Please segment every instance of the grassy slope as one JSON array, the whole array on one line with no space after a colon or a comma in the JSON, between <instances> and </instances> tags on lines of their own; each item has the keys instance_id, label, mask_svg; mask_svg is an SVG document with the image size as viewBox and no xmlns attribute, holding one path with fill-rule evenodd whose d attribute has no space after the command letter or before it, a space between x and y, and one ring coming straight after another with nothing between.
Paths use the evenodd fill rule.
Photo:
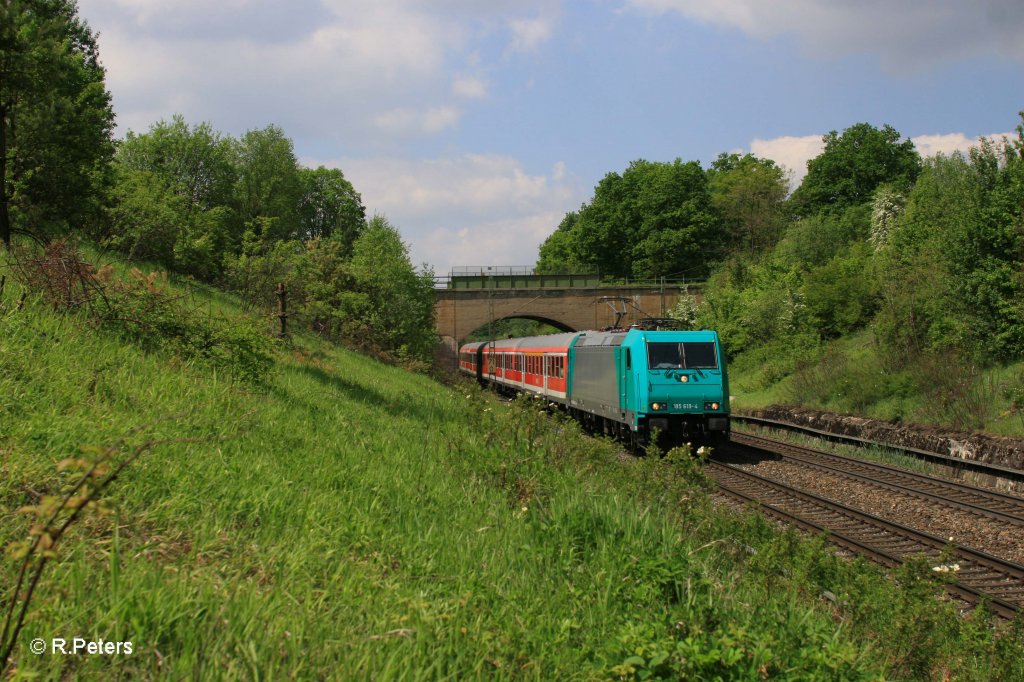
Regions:
<instances>
[{"instance_id":1,"label":"grassy slope","mask_svg":"<svg viewBox=\"0 0 1024 682\"><path fill-rule=\"evenodd\" d=\"M1024 362L982 370L959 366L942 366L892 373L883 369L870 332L862 331L832 342L824 357L817 357L802 378L760 358L741 358L730 366L731 389L735 397L734 406L741 409L762 407L772 404L798 404L824 410L888 420L894 419L970 431L975 430L1001 435L1024 437L1024 412L1013 408L1007 392L1024 381Z\"/></svg>"},{"instance_id":2,"label":"grassy slope","mask_svg":"<svg viewBox=\"0 0 1024 682\"><path fill-rule=\"evenodd\" d=\"M279 678L465 679L481 676L546 679L610 678L644 672L740 679L830 679L915 678L948 668L967 680L1022 674L1021 636L994 638L983 622L961 621L929 597L936 588L918 573L903 576L909 590L897 589L870 567L838 561L815 543L779 535L759 519L712 513L705 493L687 483L685 462L622 459L614 446L579 437L576 427L464 387L451 389L305 337L282 349L268 386L254 388L161 354L148 355L73 318L58 316L30 302L20 313L10 308L15 293L9 285L0 318L0 544L23 538L27 520L12 511L62 484L55 463L86 445L109 446L134 427L149 424L130 444L153 438L202 439L158 446L146 454L115 484L116 517L90 519L74 531L45 577L17 651L18 670L56 676ZM27 647L32 637L75 637L134 641L135 655L106 657L31 656ZM16 565L5 562L0 585L11 585ZM839 606L820 598L824 589L836 594Z\"/></svg>"}]
</instances>

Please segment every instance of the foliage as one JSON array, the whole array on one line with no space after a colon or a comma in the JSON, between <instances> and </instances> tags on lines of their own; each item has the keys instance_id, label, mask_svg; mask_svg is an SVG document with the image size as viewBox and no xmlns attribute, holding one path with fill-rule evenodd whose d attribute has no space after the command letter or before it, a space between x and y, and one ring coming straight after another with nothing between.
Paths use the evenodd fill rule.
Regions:
<instances>
[{"instance_id":1,"label":"foliage","mask_svg":"<svg viewBox=\"0 0 1024 682\"><path fill-rule=\"evenodd\" d=\"M697 329L700 315L700 306L695 295L689 292L689 288L683 288L676 304L673 308L668 311L668 317L680 321L683 325L682 329Z\"/></svg>"},{"instance_id":2,"label":"foliage","mask_svg":"<svg viewBox=\"0 0 1024 682\"><path fill-rule=\"evenodd\" d=\"M867 238L870 232L870 207L866 205L858 205L838 214L823 213L795 220L787 228L775 251L777 257L805 271L810 270L845 252L850 246Z\"/></svg>"},{"instance_id":3,"label":"foliage","mask_svg":"<svg viewBox=\"0 0 1024 682\"><path fill-rule=\"evenodd\" d=\"M429 362L438 343L434 323L433 271L425 267L417 272L409 261L408 250L397 230L383 217L375 216L369 223L365 231L355 242L350 267L358 298L350 298L348 302L350 318L343 334L351 340L363 339L396 356Z\"/></svg>"},{"instance_id":4,"label":"foliage","mask_svg":"<svg viewBox=\"0 0 1024 682\"><path fill-rule=\"evenodd\" d=\"M255 231L256 236L266 241L283 241L299 239L303 236L300 215L303 196L303 180L294 152L292 142L278 126L270 125L262 129L247 131L236 144L237 164L237 177L235 195L239 216L249 230Z\"/></svg>"},{"instance_id":5,"label":"foliage","mask_svg":"<svg viewBox=\"0 0 1024 682\"><path fill-rule=\"evenodd\" d=\"M1020 632L960 618L954 604L934 599L937 584L909 576L902 588L873 566L838 558L820 541L778 531L772 522L714 507L701 485L690 485L700 465L679 455L633 460L605 441L583 437L578 427L527 402L504 403L468 384L451 388L297 333L288 353L278 353L264 391L241 390L208 367L181 373L179 363L30 301L23 310L0 317L0 420L3 424L0 495L11 508L37 505L65 484L55 466L85 443L112 443L132 425L153 423L145 437L166 441L125 470L109 497L120 512L116 522L90 518L62 540L60 571L47 569L11 662L18 678L68 676L67 657L30 654L29 638L69 632L136 644L134 655L76 657L72 675L84 678L205 678L336 679L353 670L383 679L417 678L690 679L917 679L926 664L964 680L1020 678L1024 647ZM170 281L172 294L238 313L231 298ZM0 543L24 540L24 519L9 514L0 518ZM0 564L0 586L15 584L17 565ZM242 425L231 439L222 436L233 423Z\"/></svg>"},{"instance_id":6,"label":"foliage","mask_svg":"<svg viewBox=\"0 0 1024 682\"><path fill-rule=\"evenodd\" d=\"M905 195L889 186L882 185L876 192L872 202L871 221L871 232L869 240L876 250L884 248L888 243L890 233L905 210Z\"/></svg>"},{"instance_id":7,"label":"foliage","mask_svg":"<svg viewBox=\"0 0 1024 682\"><path fill-rule=\"evenodd\" d=\"M214 316L189 305L168 289L166 272L145 274L133 268L125 279L117 277L112 266L97 268L83 257L75 244L60 240L51 241L39 254L20 247L13 252L12 270L19 281L52 307L60 312L81 312L88 320L149 351L168 351L187 361L222 370L246 381L258 383L264 380L272 362L270 342L265 333L247 320Z\"/></svg>"},{"instance_id":8,"label":"foliage","mask_svg":"<svg viewBox=\"0 0 1024 682\"><path fill-rule=\"evenodd\" d=\"M914 182L920 170L921 159L910 139L900 142L901 134L888 124L879 129L867 123L858 123L844 130L842 134L832 131L823 137L824 151L817 157L808 162L806 176L791 198L794 210L801 215L811 215L824 209L840 212L849 207L869 201L879 186L887 182L899 189L908 189Z\"/></svg>"},{"instance_id":9,"label":"foliage","mask_svg":"<svg viewBox=\"0 0 1024 682\"><path fill-rule=\"evenodd\" d=\"M873 271L872 250L863 242L855 244L845 255L839 255L807 273L804 278L804 299L814 327L823 338L833 338L849 333L868 323L873 317L878 305L877 280Z\"/></svg>"},{"instance_id":10,"label":"foliage","mask_svg":"<svg viewBox=\"0 0 1024 682\"><path fill-rule=\"evenodd\" d=\"M115 158L116 181L113 194L112 227L104 242L134 258L156 262L168 268L213 281L221 274L225 254L237 252L242 238L233 195L237 172L233 140L222 136L205 123L190 127L181 116L175 116L170 123L163 121L154 124L147 133L139 135L129 132L119 146Z\"/></svg>"},{"instance_id":11,"label":"foliage","mask_svg":"<svg viewBox=\"0 0 1024 682\"><path fill-rule=\"evenodd\" d=\"M350 254L352 246L365 227L365 210L360 196L339 169L329 169L322 166L315 169L299 169L303 192L299 208L301 224L300 237L305 240L335 237L344 248L344 255Z\"/></svg>"},{"instance_id":12,"label":"foliage","mask_svg":"<svg viewBox=\"0 0 1024 682\"><path fill-rule=\"evenodd\" d=\"M714 162L708 172L712 203L721 215L733 249L755 253L771 247L779 240L785 225L784 216L784 203L788 190L788 182L784 170L771 160L758 158L750 154L743 155L722 153Z\"/></svg>"},{"instance_id":13,"label":"foliage","mask_svg":"<svg viewBox=\"0 0 1024 682\"><path fill-rule=\"evenodd\" d=\"M685 277L697 280L705 275L711 262L718 258L723 245L721 221L713 208L706 175L697 162L683 162L677 158L672 164L634 160L622 174L610 173L595 187L593 200L563 220L558 229L540 248L539 271L550 272L577 269L597 270L607 278L626 278Z\"/></svg>"},{"instance_id":14,"label":"foliage","mask_svg":"<svg viewBox=\"0 0 1024 682\"><path fill-rule=\"evenodd\" d=\"M187 218L187 209L184 200L170 190L160 177L148 170L129 171L119 169L113 193L114 203L110 216L112 231L103 243L125 253L129 258L153 261L167 267L175 266L175 246Z\"/></svg>"},{"instance_id":15,"label":"foliage","mask_svg":"<svg viewBox=\"0 0 1024 682\"><path fill-rule=\"evenodd\" d=\"M584 271L593 268L584 265L578 261L574 243L573 229L579 218L579 212L570 211L564 217L556 229L545 241L540 247L538 261L534 269L537 274L557 274Z\"/></svg>"},{"instance_id":16,"label":"foliage","mask_svg":"<svg viewBox=\"0 0 1024 682\"><path fill-rule=\"evenodd\" d=\"M295 243L330 237L340 240L345 258L351 255L352 244L365 227L365 213L360 196L339 169L299 167L290 140L275 126L249 131L239 140L219 134L207 123L191 126L178 114L169 122L159 121L145 134L128 133L118 148L115 165L117 181L113 193L112 224L103 242L135 258L153 261L173 270L215 282L223 276L247 298L252 299L252 259L295 248ZM270 267L276 277L282 277L281 267Z\"/></svg>"},{"instance_id":17,"label":"foliage","mask_svg":"<svg viewBox=\"0 0 1024 682\"><path fill-rule=\"evenodd\" d=\"M247 230L244 235L240 255L225 255L224 278L227 288L238 295L247 307L272 310L275 304L274 293L279 283L285 285L293 302L301 300L302 280L296 275L305 250L303 243L292 240L277 240L267 239L262 236L265 232L258 227L254 230Z\"/></svg>"},{"instance_id":18,"label":"foliage","mask_svg":"<svg viewBox=\"0 0 1024 682\"><path fill-rule=\"evenodd\" d=\"M96 227L108 182L114 120L94 33L79 16L75 0L10 0L0 3L0 240L9 247L13 231L39 235L55 231Z\"/></svg>"},{"instance_id":19,"label":"foliage","mask_svg":"<svg viewBox=\"0 0 1024 682\"><path fill-rule=\"evenodd\" d=\"M107 285L102 305L96 312L100 324L145 349L169 351L189 362L196 362L228 373L250 383L259 383L265 380L272 364L272 346L264 329L245 318L223 318L212 316L188 304L168 289L166 273L153 272L147 275L136 269L131 270L127 279L120 281L113 279L113 270L108 268L99 271L99 276Z\"/></svg>"},{"instance_id":20,"label":"foliage","mask_svg":"<svg viewBox=\"0 0 1024 682\"><path fill-rule=\"evenodd\" d=\"M905 357L923 350L957 350L984 363L1018 357L1024 349L1024 323L1019 302L1024 291L1018 275L1022 261L1021 220L1013 211L996 208L1001 203L1020 206L1024 193L1012 178L1021 164L1014 162L1012 153L1005 155L1002 167L991 144L984 144L972 152L969 159L959 155L930 158L908 199L906 212L890 236L892 247L881 254L885 270L894 277L884 284L891 289L879 327L882 338L895 344Z\"/></svg>"},{"instance_id":21,"label":"foliage","mask_svg":"<svg viewBox=\"0 0 1024 682\"><path fill-rule=\"evenodd\" d=\"M170 192L182 199L188 212L203 211L230 204L238 171L235 160L235 141L215 131L208 122L190 126L181 115L175 115L170 122L162 120L152 125L147 133L139 134L129 131L117 147L116 164L126 171L140 171L152 173L159 177Z\"/></svg>"},{"instance_id":22,"label":"foliage","mask_svg":"<svg viewBox=\"0 0 1024 682\"><path fill-rule=\"evenodd\" d=\"M328 238L311 240L305 244L305 250L295 262L295 272L288 278L290 304L302 322L328 338L341 339L348 319L351 315L365 307L365 296L357 292L357 284L352 274L347 253L350 249L339 234ZM297 295L296 287L301 287L301 293Z\"/></svg>"},{"instance_id":23,"label":"foliage","mask_svg":"<svg viewBox=\"0 0 1024 682\"><path fill-rule=\"evenodd\" d=\"M701 327L718 331L731 355L738 354L776 338L805 334L810 328L800 272L779 259L767 258L749 265L741 260L734 261L730 268L717 274L709 283L705 295L706 305L699 310L698 322Z\"/></svg>"}]
</instances>

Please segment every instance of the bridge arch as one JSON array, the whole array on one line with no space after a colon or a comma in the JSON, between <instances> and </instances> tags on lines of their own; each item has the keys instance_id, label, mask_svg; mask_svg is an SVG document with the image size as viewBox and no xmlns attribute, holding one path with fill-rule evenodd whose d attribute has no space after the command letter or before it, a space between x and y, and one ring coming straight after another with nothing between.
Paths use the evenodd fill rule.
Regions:
<instances>
[{"instance_id":1,"label":"bridge arch","mask_svg":"<svg viewBox=\"0 0 1024 682\"><path fill-rule=\"evenodd\" d=\"M442 342L437 355L439 365L454 367L459 342L490 321L513 318L538 320L567 331L576 331L607 328L616 322L617 312L623 313L618 324L626 326L646 317L664 317L678 301L684 289L678 285L656 285L521 288L483 288L477 289L453 288L435 289L435 323ZM689 292L701 299L701 289L691 286ZM621 302L619 306L609 304L609 299Z\"/></svg>"},{"instance_id":2,"label":"bridge arch","mask_svg":"<svg viewBox=\"0 0 1024 682\"><path fill-rule=\"evenodd\" d=\"M460 345L468 339L480 339L482 335L492 333L498 338L508 335L508 325L500 324L507 321L522 320L531 321L545 325L559 332L574 332L578 330L559 320L540 315L526 314L509 315L493 320L494 329L489 331L490 322L486 322L476 329L468 330L465 337L457 339ZM524 333L512 333L512 336L534 335L533 331ZM542 331L538 334L556 333L552 331Z\"/></svg>"},{"instance_id":3,"label":"bridge arch","mask_svg":"<svg viewBox=\"0 0 1024 682\"><path fill-rule=\"evenodd\" d=\"M518 314L513 316L506 316L497 320L525 319L546 324L555 328L562 332L574 332L578 330L567 324L558 320L540 315L526 314Z\"/></svg>"}]
</instances>

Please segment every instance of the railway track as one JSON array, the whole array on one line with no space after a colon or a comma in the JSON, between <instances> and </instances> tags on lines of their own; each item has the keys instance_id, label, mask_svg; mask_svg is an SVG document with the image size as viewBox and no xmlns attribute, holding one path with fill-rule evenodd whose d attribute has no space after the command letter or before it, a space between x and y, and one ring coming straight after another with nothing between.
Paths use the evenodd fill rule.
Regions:
<instances>
[{"instance_id":1,"label":"railway track","mask_svg":"<svg viewBox=\"0 0 1024 682\"><path fill-rule=\"evenodd\" d=\"M889 449L933 463L945 466L959 472L969 472L996 480L1002 480L1012 485L1024 485L1024 471L1005 466L956 457L949 455L909 447L893 445L847 435L833 433L805 426L765 418L732 414L731 419L735 422L807 435L834 442L854 445L860 447L876 447Z\"/></svg>"},{"instance_id":2,"label":"railway track","mask_svg":"<svg viewBox=\"0 0 1024 682\"><path fill-rule=\"evenodd\" d=\"M904 495L990 518L997 521L1024 528L1024 498L963 483L941 479L887 465L835 454L753 435L733 432L730 445L738 445L770 452L786 460L798 462L803 466L889 490Z\"/></svg>"},{"instance_id":3,"label":"railway track","mask_svg":"<svg viewBox=\"0 0 1024 682\"><path fill-rule=\"evenodd\" d=\"M953 545L942 539L855 509L718 461L708 462L707 472L717 482L722 493L744 504L756 504L765 513L813 533L827 533L831 542L848 550L867 557L883 565L894 567L911 557L923 555L940 570L955 576L955 580L946 585L947 591L973 605L986 598L992 612L1004 618L1013 619L1024 606L1024 566L963 546Z\"/></svg>"}]
</instances>

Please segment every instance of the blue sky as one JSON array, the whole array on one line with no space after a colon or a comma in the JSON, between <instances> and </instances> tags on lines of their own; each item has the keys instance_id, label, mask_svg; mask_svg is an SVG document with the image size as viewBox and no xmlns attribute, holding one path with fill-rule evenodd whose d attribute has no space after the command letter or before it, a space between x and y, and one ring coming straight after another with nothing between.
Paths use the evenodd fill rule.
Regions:
<instances>
[{"instance_id":1,"label":"blue sky","mask_svg":"<svg viewBox=\"0 0 1024 682\"><path fill-rule=\"evenodd\" d=\"M532 265L539 245L566 213L591 198L594 185L608 172L622 172L631 160L697 160L706 166L721 152L752 152L786 165L797 183L825 133L861 122L892 125L927 154L967 149L980 136L1011 134L1024 106L1024 4L1016 0L333 0L79 0L80 13L97 32L121 136L177 114L235 136L272 123L283 127L303 165L339 167L362 194L369 213L385 214L401 231L415 263L430 263L440 275L457 265Z\"/></svg>"}]
</instances>

